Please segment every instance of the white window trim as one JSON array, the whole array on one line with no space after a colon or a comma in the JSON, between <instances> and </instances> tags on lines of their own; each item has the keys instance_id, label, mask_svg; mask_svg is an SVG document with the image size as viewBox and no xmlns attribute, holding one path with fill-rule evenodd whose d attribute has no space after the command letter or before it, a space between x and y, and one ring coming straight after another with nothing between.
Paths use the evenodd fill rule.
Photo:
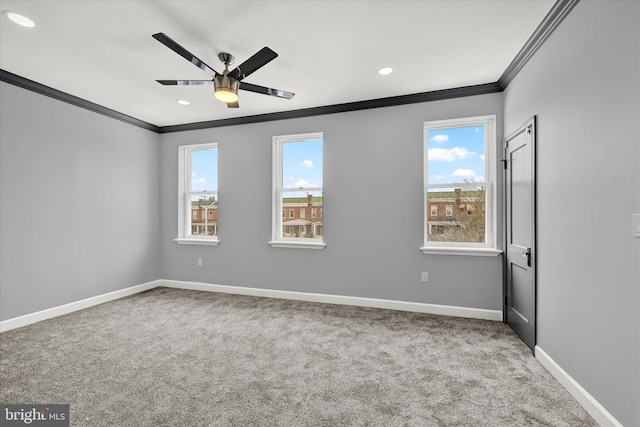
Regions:
<instances>
[{"instance_id":1,"label":"white window trim","mask_svg":"<svg viewBox=\"0 0 640 427\"><path fill-rule=\"evenodd\" d=\"M191 150L210 149L218 149L218 143L200 144L178 146L178 237L172 240L178 244L199 245L210 245L217 246L220 242L217 236L192 236L190 233L191 219L191 204L187 202L186 197L191 176L190 163L186 160ZM217 191L213 192L199 192L199 194L208 195L218 195Z\"/></svg>"},{"instance_id":2,"label":"white window trim","mask_svg":"<svg viewBox=\"0 0 640 427\"><path fill-rule=\"evenodd\" d=\"M497 162L496 153L496 115L481 116L425 122L423 130L423 207L424 211L423 216L423 246L419 249L425 254L450 255L479 256L497 256L503 252L497 248L497 218L496 175L496 166ZM445 129L453 127L471 126L476 125L486 125L485 154L485 181L482 185L486 187L486 196L489 201L485 211L485 232L486 240L485 244L458 242L427 242L429 217L427 212L428 200L428 193L426 184L428 180L428 145L427 141L428 131L441 128ZM451 187L451 184L442 184L442 187ZM460 183L454 183L455 186L466 186Z\"/></svg>"},{"instance_id":3,"label":"white window trim","mask_svg":"<svg viewBox=\"0 0 640 427\"><path fill-rule=\"evenodd\" d=\"M310 249L322 249L327 245L319 240L308 242L304 241L289 239L282 239L280 240L272 240L267 243L272 247L283 248ZM314 240L312 239L304 239L307 240Z\"/></svg>"},{"instance_id":4,"label":"white window trim","mask_svg":"<svg viewBox=\"0 0 640 427\"><path fill-rule=\"evenodd\" d=\"M457 246L446 247L444 246L437 247L431 246L424 246L419 248L424 254L435 255L452 255L475 256L485 256L490 257L502 254L502 250L492 248L478 247L464 247L457 244ZM446 242L437 242L441 244Z\"/></svg>"},{"instance_id":5,"label":"white window trim","mask_svg":"<svg viewBox=\"0 0 640 427\"><path fill-rule=\"evenodd\" d=\"M322 139L324 148L324 137L322 132L290 135L273 136L272 161L273 175L272 188L273 203L272 216L272 239L268 243L271 247L284 248L309 249L323 249L326 245L323 238L315 239L303 238L286 238L282 236L282 216L278 214L283 208L282 203L283 191L282 184L283 180L282 171L282 149L283 143ZM300 188L298 191L319 191L323 188Z\"/></svg>"}]
</instances>

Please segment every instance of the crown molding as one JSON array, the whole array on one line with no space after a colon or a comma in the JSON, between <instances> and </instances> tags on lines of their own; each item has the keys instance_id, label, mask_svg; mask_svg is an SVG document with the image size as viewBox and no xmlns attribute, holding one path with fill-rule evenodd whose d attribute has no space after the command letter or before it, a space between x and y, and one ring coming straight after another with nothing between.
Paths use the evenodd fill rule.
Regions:
<instances>
[{"instance_id":1,"label":"crown molding","mask_svg":"<svg viewBox=\"0 0 640 427\"><path fill-rule=\"evenodd\" d=\"M503 91L512 80L552 33L577 4L581 0L558 0L519 52L498 80L497 84Z\"/></svg>"},{"instance_id":2,"label":"crown molding","mask_svg":"<svg viewBox=\"0 0 640 427\"><path fill-rule=\"evenodd\" d=\"M67 103L73 105L113 118L138 127L158 133L160 129L159 127L119 112L89 101L69 94L4 70L0 68L0 81L2 81Z\"/></svg>"},{"instance_id":3,"label":"crown molding","mask_svg":"<svg viewBox=\"0 0 640 427\"><path fill-rule=\"evenodd\" d=\"M449 99L500 92L503 91L497 83L491 83L448 89L362 101L339 104L280 112L208 121L166 126L157 126L108 108L58 90L1 69L0 70L0 80L7 83L71 104L118 120L158 133L168 133L247 124L290 119L378 108Z\"/></svg>"},{"instance_id":4,"label":"crown molding","mask_svg":"<svg viewBox=\"0 0 640 427\"><path fill-rule=\"evenodd\" d=\"M265 114L232 118L160 127L159 132L166 133L205 129L271 121L291 119L347 112L369 109L402 105L463 97L493 93L502 91L496 82L478 85L398 96L332 105Z\"/></svg>"}]
</instances>

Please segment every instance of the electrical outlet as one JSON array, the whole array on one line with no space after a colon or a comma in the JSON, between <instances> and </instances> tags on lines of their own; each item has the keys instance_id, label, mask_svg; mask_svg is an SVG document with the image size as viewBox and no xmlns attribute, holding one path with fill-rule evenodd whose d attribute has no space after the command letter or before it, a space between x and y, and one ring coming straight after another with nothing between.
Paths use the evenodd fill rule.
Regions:
<instances>
[{"instance_id":1,"label":"electrical outlet","mask_svg":"<svg viewBox=\"0 0 640 427\"><path fill-rule=\"evenodd\" d=\"M428 282L428 272L422 272L421 275L421 281L424 282Z\"/></svg>"},{"instance_id":2,"label":"electrical outlet","mask_svg":"<svg viewBox=\"0 0 640 427\"><path fill-rule=\"evenodd\" d=\"M203 265L203 261L202 258L198 258L197 261L197 265L201 267Z\"/></svg>"}]
</instances>

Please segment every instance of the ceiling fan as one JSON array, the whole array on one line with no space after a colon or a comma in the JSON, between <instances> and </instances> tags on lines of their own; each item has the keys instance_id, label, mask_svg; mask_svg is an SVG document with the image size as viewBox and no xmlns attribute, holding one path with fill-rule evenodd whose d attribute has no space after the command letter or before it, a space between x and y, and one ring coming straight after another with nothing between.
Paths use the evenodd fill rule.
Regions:
<instances>
[{"instance_id":1,"label":"ceiling fan","mask_svg":"<svg viewBox=\"0 0 640 427\"><path fill-rule=\"evenodd\" d=\"M214 97L226 103L228 108L238 108L238 89L288 99L294 98L294 93L282 90L269 88L248 83L243 81L248 76L274 59L279 55L266 46L233 70L228 70L235 58L231 54L224 52L218 54L219 59L224 63L225 69L223 73L219 73L205 63L169 37L163 33L158 33L151 36L196 66L212 76L212 80L156 80L163 85L214 85Z\"/></svg>"}]
</instances>

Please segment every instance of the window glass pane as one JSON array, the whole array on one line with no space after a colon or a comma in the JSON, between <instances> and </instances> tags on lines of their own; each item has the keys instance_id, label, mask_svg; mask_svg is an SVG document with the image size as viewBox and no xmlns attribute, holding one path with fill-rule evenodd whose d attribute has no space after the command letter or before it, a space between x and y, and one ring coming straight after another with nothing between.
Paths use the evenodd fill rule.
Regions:
<instances>
[{"instance_id":1,"label":"window glass pane","mask_svg":"<svg viewBox=\"0 0 640 427\"><path fill-rule=\"evenodd\" d=\"M441 243L456 243L487 246L493 244L494 237L490 219L491 213L486 210L486 206L493 206L488 201L488 188L492 187L493 149L495 135L493 130L494 116L486 116L474 118L425 123L425 167L426 215L425 244L432 243L437 246Z\"/></svg>"},{"instance_id":2,"label":"window glass pane","mask_svg":"<svg viewBox=\"0 0 640 427\"><path fill-rule=\"evenodd\" d=\"M322 163L323 143L321 139L316 140L302 141L284 143L282 147L282 186L284 189L291 188L318 188L322 187L322 177L323 165Z\"/></svg>"},{"instance_id":3,"label":"window glass pane","mask_svg":"<svg viewBox=\"0 0 640 427\"><path fill-rule=\"evenodd\" d=\"M283 209L288 213L287 218L283 218L282 225L282 238L302 238L321 239L323 230L322 227L322 192L318 191L301 192L299 191L283 191L282 204ZM310 211L310 215L305 214ZM293 215L288 214L293 212Z\"/></svg>"},{"instance_id":4,"label":"window glass pane","mask_svg":"<svg viewBox=\"0 0 640 427\"><path fill-rule=\"evenodd\" d=\"M317 243L323 244L323 194L322 190L323 182L323 136L320 132L307 134L274 136L273 141L274 158L275 162L273 170L274 206L275 210L272 233L274 243L279 240L287 240L286 247L313 247ZM296 246L295 240L306 243Z\"/></svg>"},{"instance_id":5,"label":"window glass pane","mask_svg":"<svg viewBox=\"0 0 640 427\"><path fill-rule=\"evenodd\" d=\"M218 244L218 202L217 198L218 190L218 143L207 143L205 144L178 146L179 157L182 162L179 166L178 207L178 236L175 240L179 243L189 243L187 239L194 238L199 239L208 244Z\"/></svg>"},{"instance_id":6,"label":"window glass pane","mask_svg":"<svg viewBox=\"0 0 640 427\"><path fill-rule=\"evenodd\" d=\"M218 187L218 175L217 171L218 159L218 149L206 149L204 150L191 150L191 191L217 191Z\"/></svg>"},{"instance_id":7,"label":"window glass pane","mask_svg":"<svg viewBox=\"0 0 640 427\"><path fill-rule=\"evenodd\" d=\"M193 236L217 236L218 206L218 201L216 196L191 195L191 224L189 232Z\"/></svg>"},{"instance_id":8,"label":"window glass pane","mask_svg":"<svg viewBox=\"0 0 640 427\"><path fill-rule=\"evenodd\" d=\"M433 188L428 190L427 195L428 212L432 213L427 224L427 240L433 242L457 242L486 243L485 228L486 186L479 185L474 187L462 188Z\"/></svg>"},{"instance_id":9,"label":"window glass pane","mask_svg":"<svg viewBox=\"0 0 640 427\"><path fill-rule=\"evenodd\" d=\"M428 185L461 182L485 182L485 125L476 126L459 127L429 130L427 135L428 153Z\"/></svg>"}]
</instances>

